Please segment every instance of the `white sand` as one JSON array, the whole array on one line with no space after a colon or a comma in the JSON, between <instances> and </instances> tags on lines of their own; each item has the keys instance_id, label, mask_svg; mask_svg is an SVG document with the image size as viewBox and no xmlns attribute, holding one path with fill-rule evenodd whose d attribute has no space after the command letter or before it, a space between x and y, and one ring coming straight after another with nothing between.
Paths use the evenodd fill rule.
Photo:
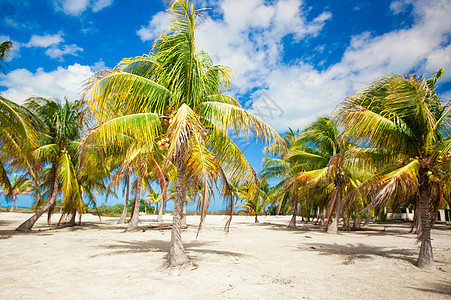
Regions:
<instances>
[{"instance_id":1,"label":"white sand","mask_svg":"<svg viewBox=\"0 0 451 300\"><path fill-rule=\"evenodd\" d=\"M414 265L418 252L414 234L408 234L409 224L372 225L373 230L386 228L385 232L370 231L345 233L330 235L322 233L317 226L300 224L298 230L286 229L290 217L260 217L260 224L253 224L253 217L234 217L229 236L223 233L224 216L207 216L206 224L196 241L198 217L192 216L188 217L189 228L183 232L185 248L196 267L170 270L165 267L170 238L170 231L146 230L155 216L141 216L140 231L135 233L123 233L124 225L116 225L117 218L104 218L100 224L96 216L88 215L83 216L83 225L72 228L47 228L45 215L38 222L33 232L25 234L13 231L20 223L28 218L29 214L13 213L0 213L0 299L223 299L288 299L451 299L451 226L438 225L432 234L435 259L438 271L426 271L418 269ZM170 224L171 216L165 215L165 221Z\"/></svg>"}]
</instances>

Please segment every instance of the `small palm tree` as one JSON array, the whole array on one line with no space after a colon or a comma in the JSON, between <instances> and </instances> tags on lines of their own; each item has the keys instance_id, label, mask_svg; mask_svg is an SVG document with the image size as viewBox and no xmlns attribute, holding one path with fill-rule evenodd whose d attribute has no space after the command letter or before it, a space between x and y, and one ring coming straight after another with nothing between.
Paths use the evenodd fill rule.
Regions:
<instances>
[{"instance_id":1,"label":"small palm tree","mask_svg":"<svg viewBox=\"0 0 451 300\"><path fill-rule=\"evenodd\" d=\"M239 207L244 209L250 216L255 216L255 223L259 223L258 219L258 215L260 215L264 213L267 205L270 200L271 194L271 190L268 183L264 179L260 184L259 193L257 197L253 196L253 194L249 192L249 186L245 186L241 187L237 193L238 199L245 199L245 202L241 204L235 205L235 208Z\"/></svg>"},{"instance_id":2,"label":"small palm tree","mask_svg":"<svg viewBox=\"0 0 451 300\"><path fill-rule=\"evenodd\" d=\"M48 200L33 216L19 226L16 230L21 231L30 231L33 226L40 216L54 206L56 202L57 195L62 192L63 196L63 203L72 209L78 209L82 213L83 206L82 195L80 185L77 176L77 163L78 159L77 154L81 130L78 122L81 112L81 108L78 102L69 102L66 98L64 104L54 99L48 99L37 97L26 100L27 107L35 113L47 126L47 131L41 131L40 146L34 151L34 155L39 161L50 165L49 174L49 183L50 191Z\"/></svg>"},{"instance_id":3,"label":"small palm tree","mask_svg":"<svg viewBox=\"0 0 451 300\"><path fill-rule=\"evenodd\" d=\"M17 174L14 174L12 185L10 189L4 190L0 190L0 192L6 193L5 194L5 199L13 198L12 199L12 205L10 209L11 212L13 212L15 207L15 203L18 196L22 194L23 195L28 195L33 193L34 189L32 180L28 179L25 175L18 176Z\"/></svg>"}]
</instances>

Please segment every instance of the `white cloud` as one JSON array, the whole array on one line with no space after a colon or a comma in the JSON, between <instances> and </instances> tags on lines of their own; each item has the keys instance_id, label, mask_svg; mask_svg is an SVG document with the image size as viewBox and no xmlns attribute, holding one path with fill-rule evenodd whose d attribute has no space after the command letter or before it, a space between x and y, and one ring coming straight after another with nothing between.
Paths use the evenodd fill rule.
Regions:
<instances>
[{"instance_id":1,"label":"white cloud","mask_svg":"<svg viewBox=\"0 0 451 300\"><path fill-rule=\"evenodd\" d=\"M215 12L222 13L222 19L206 18L199 27L196 36L199 48L205 50L219 63L230 66L234 72L234 86L233 93L241 100L247 98L252 90L251 100L255 101L251 108L255 114L261 114L264 119L277 130L282 132L289 128L302 128L316 117L331 112L345 97L363 88L373 81L390 72L401 74L412 72L429 76L442 66L450 73L451 67L451 49L448 38L451 33L451 2L446 0L422 1L403 0L393 2L390 8L394 14L406 12L409 5L413 5L411 12L414 18L414 24L409 28L398 29L378 36L367 32L362 32L352 37L351 41L340 61L324 70L320 71L318 66L301 60L287 66L283 61L284 40L289 35L294 36L294 42L314 38L321 33L323 26L333 18L333 12L324 11L308 22L305 16L309 8L303 6L301 0L283 0L268 2L261 0L226 0L203 3L209 7L215 6ZM263 90L284 113L271 115L262 113L260 96ZM317 51L325 51L320 45Z\"/></svg>"},{"instance_id":2,"label":"white cloud","mask_svg":"<svg viewBox=\"0 0 451 300\"><path fill-rule=\"evenodd\" d=\"M8 89L2 92L2 96L18 103L23 103L23 101L32 96L52 97L61 99L65 96L72 100L78 99L82 96L83 86L86 82L94 73L89 66L76 64L66 67L68 68L59 67L55 70L50 72L45 72L41 67L33 73L25 69L17 69L6 74L4 78L0 82L1 85Z\"/></svg>"},{"instance_id":3,"label":"white cloud","mask_svg":"<svg viewBox=\"0 0 451 300\"><path fill-rule=\"evenodd\" d=\"M109 6L113 3L113 0L97 0L92 3L92 10L93 12L97 12Z\"/></svg>"},{"instance_id":4,"label":"white cloud","mask_svg":"<svg viewBox=\"0 0 451 300\"><path fill-rule=\"evenodd\" d=\"M77 52L82 52L84 48L81 48L74 44L70 45L65 45L61 48L55 47L48 48L45 53L51 58L53 59L58 58L62 59L62 56L67 55L69 55L78 56Z\"/></svg>"},{"instance_id":5,"label":"white cloud","mask_svg":"<svg viewBox=\"0 0 451 300\"><path fill-rule=\"evenodd\" d=\"M93 12L97 12L109 6L113 3L113 0L54 0L54 6L57 11L63 11L66 15L78 16L90 8Z\"/></svg>"},{"instance_id":6,"label":"white cloud","mask_svg":"<svg viewBox=\"0 0 451 300\"><path fill-rule=\"evenodd\" d=\"M76 52L82 52L84 48L81 48L75 44L67 45L68 44L61 45L64 41L63 35L60 31L58 34L33 35L28 43L22 45L26 47L30 47L47 48L45 54L49 56L50 58L55 59L57 58L61 60L64 55L71 55L76 56L79 54Z\"/></svg>"},{"instance_id":7,"label":"white cloud","mask_svg":"<svg viewBox=\"0 0 451 300\"><path fill-rule=\"evenodd\" d=\"M88 0L55 0L54 3L56 10L62 11L66 14L76 16L80 15L80 14L86 10L88 6L90 1Z\"/></svg>"},{"instance_id":8,"label":"white cloud","mask_svg":"<svg viewBox=\"0 0 451 300\"><path fill-rule=\"evenodd\" d=\"M23 46L30 47L38 47L47 48L53 45L56 45L64 41L63 36L62 38L62 33L57 33L59 34L48 34L40 36L38 35L32 35L29 42Z\"/></svg>"},{"instance_id":9,"label":"white cloud","mask_svg":"<svg viewBox=\"0 0 451 300\"><path fill-rule=\"evenodd\" d=\"M161 34L168 28L171 16L166 12L157 12L159 13L155 14L149 22L147 26L143 26L137 31L137 35L139 36L142 41L149 41L154 39L160 34Z\"/></svg>"},{"instance_id":10,"label":"white cloud","mask_svg":"<svg viewBox=\"0 0 451 300\"><path fill-rule=\"evenodd\" d=\"M398 14L406 11L407 7L412 4L412 1L410 0L397 0L390 3L390 9L394 14Z\"/></svg>"}]
</instances>

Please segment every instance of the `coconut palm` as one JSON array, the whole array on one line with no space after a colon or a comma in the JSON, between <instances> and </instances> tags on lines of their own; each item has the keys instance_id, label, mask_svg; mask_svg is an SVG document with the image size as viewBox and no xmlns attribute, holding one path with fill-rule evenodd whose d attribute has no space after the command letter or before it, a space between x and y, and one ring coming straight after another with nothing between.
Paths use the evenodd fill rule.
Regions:
<instances>
[{"instance_id":1,"label":"coconut palm","mask_svg":"<svg viewBox=\"0 0 451 300\"><path fill-rule=\"evenodd\" d=\"M5 195L5 199L9 199L12 198L12 205L10 211L13 212L15 207L15 203L18 196L22 194L23 195L28 195L33 193L34 189L32 180L28 179L25 175L18 176L17 174L14 174L13 179L12 185L10 189L2 190L0 190L1 193L2 191Z\"/></svg>"},{"instance_id":2,"label":"coconut palm","mask_svg":"<svg viewBox=\"0 0 451 300\"><path fill-rule=\"evenodd\" d=\"M86 142L95 141L101 143L104 151L108 152L111 145L118 146L124 145L130 138L157 151L157 142L167 148L165 165L172 161L177 171L175 187L175 200L169 262L171 266L187 263L189 260L185 253L181 238L181 224L183 217L183 207L186 203L186 192L189 185L197 186L202 181L205 195L218 180L226 184L229 180L256 181L256 175L240 150L228 135L231 130L238 136L248 136L254 133L266 142L279 138L277 133L260 119L243 109L237 101L229 96L220 93L230 87L230 70L226 67L213 64L211 58L204 52L197 50L194 34L200 11L195 11L189 1L178 0L172 3L168 11L173 17L170 27L166 33L158 37L153 47L154 55L147 55L123 60L112 70L105 71L90 85L86 95L91 112L96 116L99 126L93 129L86 138ZM203 213L208 203L208 197L204 197ZM233 203L228 196L229 210L233 210Z\"/></svg>"},{"instance_id":3,"label":"coconut palm","mask_svg":"<svg viewBox=\"0 0 451 300\"><path fill-rule=\"evenodd\" d=\"M348 192L353 183L354 179L352 164L347 159L349 152L353 147L347 140L343 138L335 121L329 117L320 117L309 125L300 136L298 146L290 148L288 155L288 159L296 162L301 171L292 176L285 186L286 191L289 188L301 189L304 195L311 193L311 189L321 193L328 192L323 196L329 198L328 203L328 217L325 226L328 233L338 233L338 224L342 210L342 198L344 194ZM328 225L335 211L335 217L331 225Z\"/></svg>"},{"instance_id":4,"label":"coconut palm","mask_svg":"<svg viewBox=\"0 0 451 300\"><path fill-rule=\"evenodd\" d=\"M422 242L416 266L423 268L434 268L434 262L430 235L431 221L435 216L430 214L429 209L435 206L442 196L441 178L449 177L448 169L451 159L450 150L451 150L449 105L443 105L439 97L434 90L438 79L443 75L443 69L439 69L432 78L427 80L421 77L411 76L389 75L380 79L363 91L347 98L338 111L338 117L346 128L348 134L358 142L369 147L373 147L374 155L368 156L368 160L381 166L378 174L363 182L353 195L364 194L372 199L369 208L379 207L390 201L400 202L415 196L418 200L420 231L418 239Z\"/></svg>"},{"instance_id":5,"label":"coconut palm","mask_svg":"<svg viewBox=\"0 0 451 300\"><path fill-rule=\"evenodd\" d=\"M285 200L286 207L285 210L293 210L293 216L289 223L288 228L296 228L296 222L298 202L298 192L296 188L286 189L286 185L292 178L297 173L305 170L302 162L288 154L293 152L293 149L301 147L301 141L299 138L299 131L295 132L291 129L290 129L283 137L288 149L275 144L269 145L263 149L263 154L270 154L274 156L270 158L264 158L264 163L262 171L259 174L260 178L265 181L271 179L282 179L272 190L272 194L277 195L271 199L278 202L278 213L282 208L282 202ZM288 198L292 201L286 201Z\"/></svg>"},{"instance_id":6,"label":"coconut palm","mask_svg":"<svg viewBox=\"0 0 451 300\"><path fill-rule=\"evenodd\" d=\"M0 96L0 184L7 190L13 188L7 174L11 172L25 172L33 181L37 194L39 194L39 189L38 174L40 170L40 164L36 162L32 155L33 150L38 146L38 130L44 130L44 123L25 107L17 104L5 98Z\"/></svg>"},{"instance_id":7,"label":"coconut palm","mask_svg":"<svg viewBox=\"0 0 451 300\"><path fill-rule=\"evenodd\" d=\"M33 226L40 216L54 206L56 202L57 195L62 192L63 196L63 204L68 207L82 209L82 196L76 170L77 158L77 153L81 131L78 121L81 112L81 108L78 102L70 102L66 99L63 103L55 99L49 99L38 97L27 99L25 105L31 110L47 125L48 131L41 131L40 146L35 150L33 155L41 162L48 164L50 168L48 176L50 189L49 196L46 203L31 217L19 226L16 230L21 231L30 231Z\"/></svg>"},{"instance_id":8,"label":"coconut palm","mask_svg":"<svg viewBox=\"0 0 451 300\"><path fill-rule=\"evenodd\" d=\"M254 223L259 223L258 219L258 215L260 215L264 213L267 205L270 200L271 194L271 190L269 184L264 180L260 182L259 192L256 198L253 193L249 193L249 185L245 186L241 186L236 192L237 199L242 199L246 201L244 203L235 205L235 208L242 208L251 216L255 217Z\"/></svg>"},{"instance_id":9,"label":"coconut palm","mask_svg":"<svg viewBox=\"0 0 451 300\"><path fill-rule=\"evenodd\" d=\"M146 195L145 200L149 202L154 204L154 214L157 214L158 208L158 203L161 203L161 200L162 196L155 191L153 190L151 190L147 196Z\"/></svg>"}]
</instances>

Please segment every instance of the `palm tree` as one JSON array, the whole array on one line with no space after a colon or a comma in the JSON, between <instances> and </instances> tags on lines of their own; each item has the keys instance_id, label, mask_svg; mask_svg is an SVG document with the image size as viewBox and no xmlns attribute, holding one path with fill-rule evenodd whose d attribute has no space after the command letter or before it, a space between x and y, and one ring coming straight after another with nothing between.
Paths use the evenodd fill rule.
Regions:
<instances>
[{"instance_id":1,"label":"palm tree","mask_svg":"<svg viewBox=\"0 0 451 300\"><path fill-rule=\"evenodd\" d=\"M264 158L264 163L262 171L259 174L260 178L265 181L271 179L282 179L272 190L272 193L278 196L271 198L275 201L279 202L277 211L279 212L282 208L282 202L288 198L292 201L286 202L286 210L293 209L293 214L288 226L290 228L296 228L296 218L298 213L297 209L298 205L298 192L296 188L286 189L286 185L292 178L297 173L305 170L302 162L297 159L297 157L293 157L289 154L293 152L293 149L301 148L301 141L299 138L299 131L295 132L291 128L283 137L288 148L281 147L277 144L273 144L268 146L263 149L263 153L275 156L271 158Z\"/></svg>"},{"instance_id":2,"label":"palm tree","mask_svg":"<svg viewBox=\"0 0 451 300\"><path fill-rule=\"evenodd\" d=\"M46 203L31 217L19 226L16 230L21 231L30 231L31 229L42 214L48 211L55 205L57 196L61 191L63 194L63 203L72 209L78 208L82 209L82 196L76 170L77 160L77 154L81 130L78 122L81 111L81 107L77 101L69 102L66 98L64 104L54 99L47 99L39 97L27 99L25 105L31 110L48 126L48 132L41 131L40 145L34 152L34 156L40 161L49 165L50 167L48 180L50 180L48 184L50 189L49 198Z\"/></svg>"},{"instance_id":3,"label":"palm tree","mask_svg":"<svg viewBox=\"0 0 451 300\"><path fill-rule=\"evenodd\" d=\"M431 79L427 80L421 77L411 76L388 75L377 81L362 92L347 98L338 111L338 117L348 133L355 141L372 148L373 154L366 159L370 162L380 165L378 174L363 182L351 196L361 194L368 195L372 200L368 208L379 207L390 201L400 202L406 199L417 198L420 227L419 239L421 246L417 262L417 266L421 268L434 268L434 262L430 235L431 221L436 215L430 215L429 209L439 202L443 194L443 190L439 179L448 177L448 173L451 157L450 152L451 148L449 104L442 105L440 98L434 91L436 82L443 74L443 69L439 69Z\"/></svg>"},{"instance_id":4,"label":"palm tree","mask_svg":"<svg viewBox=\"0 0 451 300\"><path fill-rule=\"evenodd\" d=\"M338 233L338 224L342 209L342 197L349 189L352 184L355 170L351 168L351 163L347 159L347 155L353 147L341 134L335 121L329 117L320 117L309 125L302 134L296 147L291 147L287 155L289 159L296 162L301 171L291 177L285 186L285 190L296 188L305 193L311 193L312 188L319 192L329 192L323 196L331 198L328 201L328 217L325 226L328 233ZM335 217L331 225L328 225L335 211ZM306 186L310 188L301 188Z\"/></svg>"},{"instance_id":5,"label":"palm tree","mask_svg":"<svg viewBox=\"0 0 451 300\"><path fill-rule=\"evenodd\" d=\"M156 192L157 191L151 190L147 196L146 195L145 200L149 202L150 203L154 203L154 214L157 214L158 209L158 205L159 201L161 204L161 195Z\"/></svg>"},{"instance_id":6,"label":"palm tree","mask_svg":"<svg viewBox=\"0 0 451 300\"><path fill-rule=\"evenodd\" d=\"M31 194L34 190L33 184L32 180L28 179L25 175L17 176L17 174L14 174L12 185L10 189L2 190L0 190L0 192L4 192L5 194L5 199L7 199L12 198L13 202L10 211L13 212L14 210L16 200L18 196L22 194L24 195Z\"/></svg>"},{"instance_id":7,"label":"palm tree","mask_svg":"<svg viewBox=\"0 0 451 300\"><path fill-rule=\"evenodd\" d=\"M260 184L259 193L257 197L253 197L252 194L248 194L248 187L242 187L239 192L239 198L247 200L241 204L235 205L235 207L239 207L244 209L250 216L255 216L255 223L259 223L258 220L258 216L264 213L270 197L270 192L271 190L268 183L264 179ZM248 196L251 195L251 197Z\"/></svg>"},{"instance_id":8,"label":"palm tree","mask_svg":"<svg viewBox=\"0 0 451 300\"><path fill-rule=\"evenodd\" d=\"M278 134L261 120L243 109L237 101L229 96L220 93L230 87L230 70L226 67L213 64L211 58L204 52L198 51L194 37L195 28L200 15L187 0L172 1L169 11L173 17L171 25L167 32L156 39L153 49L155 54L122 60L114 69L103 72L90 86L85 97L90 101L89 108L96 117L99 126L93 129L84 142L97 141L107 153L111 146L123 145L127 140L132 139L157 151L157 142L163 141L167 151L164 165L173 162L177 171L175 187L175 200L169 262L172 267L189 262L181 240L181 226L188 185L198 186L202 181L205 195L218 180L226 184L229 180L256 181L256 175L240 150L227 135L232 129L237 136L247 136L254 133L266 142L279 138ZM208 205L209 197L203 197L203 215ZM228 197L229 212L233 209L233 201Z\"/></svg>"},{"instance_id":9,"label":"palm tree","mask_svg":"<svg viewBox=\"0 0 451 300\"><path fill-rule=\"evenodd\" d=\"M4 61L8 54L11 50L13 46L13 44L11 41L7 40L5 41L3 41L0 45L0 73L4 73L6 72L5 68Z\"/></svg>"}]
</instances>

